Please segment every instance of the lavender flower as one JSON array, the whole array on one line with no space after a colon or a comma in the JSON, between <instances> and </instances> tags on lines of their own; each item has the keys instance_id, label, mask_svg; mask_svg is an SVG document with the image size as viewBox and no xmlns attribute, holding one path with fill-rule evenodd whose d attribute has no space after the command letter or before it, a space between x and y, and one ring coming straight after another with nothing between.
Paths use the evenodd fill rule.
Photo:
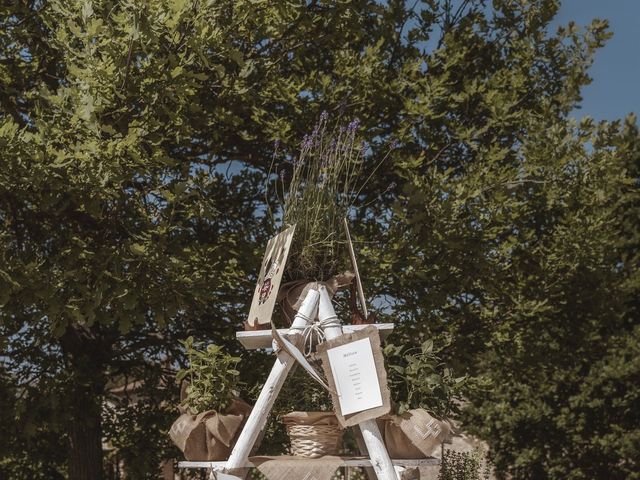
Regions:
<instances>
[{"instance_id":1,"label":"lavender flower","mask_svg":"<svg viewBox=\"0 0 640 480\"><path fill-rule=\"evenodd\" d=\"M347 129L350 133L354 133L358 128L360 124L360 120L357 118L356 118L350 122L347 128Z\"/></svg>"},{"instance_id":2,"label":"lavender flower","mask_svg":"<svg viewBox=\"0 0 640 480\"><path fill-rule=\"evenodd\" d=\"M303 138L303 140L301 144L301 148L304 150L310 149L313 145L314 136L312 135L305 134Z\"/></svg>"},{"instance_id":3,"label":"lavender flower","mask_svg":"<svg viewBox=\"0 0 640 480\"><path fill-rule=\"evenodd\" d=\"M328 120L329 115L327 111L325 110L321 112L320 118L320 122L324 122Z\"/></svg>"},{"instance_id":4,"label":"lavender flower","mask_svg":"<svg viewBox=\"0 0 640 480\"><path fill-rule=\"evenodd\" d=\"M368 149L368 143L363 140L361 143L361 148L360 152L361 156L365 156L366 153Z\"/></svg>"}]
</instances>

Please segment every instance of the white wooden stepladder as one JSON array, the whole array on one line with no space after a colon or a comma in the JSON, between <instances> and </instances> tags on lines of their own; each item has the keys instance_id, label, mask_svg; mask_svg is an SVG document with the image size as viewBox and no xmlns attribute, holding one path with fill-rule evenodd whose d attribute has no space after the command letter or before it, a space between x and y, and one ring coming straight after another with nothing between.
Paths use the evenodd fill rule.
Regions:
<instances>
[{"instance_id":1,"label":"white wooden stepladder","mask_svg":"<svg viewBox=\"0 0 640 480\"><path fill-rule=\"evenodd\" d=\"M248 470L252 465L249 461L249 456L265 427L272 407L288 375L296 361L293 356L281 348L277 354L276 360L260 394L237 440L229 458L226 462L179 462L181 468L209 468L214 476L221 480L233 480L244 479ZM369 456L369 460L351 461L354 466L373 467L378 480L397 480L402 469L399 465L412 466L439 464L436 459L400 461L391 461L377 424L375 420L367 420L358 424ZM290 336L301 332L317 318L327 340L340 336L344 331L337 317L327 290L321 284L317 290L310 289L286 335ZM263 338L271 335L271 331L260 331L259 336Z\"/></svg>"}]
</instances>

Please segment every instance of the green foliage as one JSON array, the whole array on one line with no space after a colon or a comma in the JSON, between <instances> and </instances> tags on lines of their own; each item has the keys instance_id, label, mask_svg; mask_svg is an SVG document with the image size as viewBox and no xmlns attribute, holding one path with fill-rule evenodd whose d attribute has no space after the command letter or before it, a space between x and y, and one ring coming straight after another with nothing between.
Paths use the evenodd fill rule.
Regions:
<instances>
[{"instance_id":1,"label":"green foliage","mask_svg":"<svg viewBox=\"0 0 640 480\"><path fill-rule=\"evenodd\" d=\"M180 453L175 446L166 442L166 425L170 425L176 418L175 396L173 389L158 388L156 382L149 382L135 387L126 395L110 395L103 407L103 434L108 440L106 458L112 478L124 477L140 479L149 477L149 472L154 472L158 467L159 462L165 459L177 458ZM139 399L132 403L132 397Z\"/></svg>"},{"instance_id":2,"label":"green foliage","mask_svg":"<svg viewBox=\"0 0 640 480\"><path fill-rule=\"evenodd\" d=\"M383 349L387 363L388 381L392 399L399 414L411 409L424 408L437 417L443 419L459 412L459 405L467 378L463 376L455 378L451 370L445 366L438 354L446 347L440 347L434 351L434 340L427 340L418 347L413 347L400 346L389 343Z\"/></svg>"},{"instance_id":3,"label":"green foliage","mask_svg":"<svg viewBox=\"0 0 640 480\"><path fill-rule=\"evenodd\" d=\"M330 394L314 380L310 376L303 368L296 368L287 378L275 402L265 433L260 450L271 455L287 454L289 444L289 438L284 425L279 420L279 416L295 411L332 411L333 407ZM265 376L254 388L250 395L256 398L262 387ZM315 368L320 366L314 363Z\"/></svg>"},{"instance_id":4,"label":"green foliage","mask_svg":"<svg viewBox=\"0 0 640 480\"><path fill-rule=\"evenodd\" d=\"M443 448L441 466L437 480L489 480L490 476L490 468L483 453L477 450L470 452L459 452Z\"/></svg>"},{"instance_id":5,"label":"green foliage","mask_svg":"<svg viewBox=\"0 0 640 480\"><path fill-rule=\"evenodd\" d=\"M218 412L225 412L230 405L233 398L237 393L240 372L235 368L241 359L228 354L219 345L208 345L203 351L194 347L194 337L190 337L180 343L185 347L188 363L188 367L179 371L176 377L177 382L188 378L188 384L186 388L186 396L180 404L194 414L210 410L214 410Z\"/></svg>"},{"instance_id":6,"label":"green foliage","mask_svg":"<svg viewBox=\"0 0 640 480\"><path fill-rule=\"evenodd\" d=\"M284 385L276 406L277 413L288 413L294 411L331 411L333 408L332 401L329 393L314 380L311 377L304 369L298 368L294 373L289 376ZM318 369L319 365L312 363Z\"/></svg>"},{"instance_id":7,"label":"green foliage","mask_svg":"<svg viewBox=\"0 0 640 480\"><path fill-rule=\"evenodd\" d=\"M172 418L145 413L162 394L157 373L185 361L178 341L191 336L237 350L233 334L244 322L260 256L274 226L266 214L264 184L277 138L286 152L296 151L302 137L324 110L341 118L360 118L360 133L370 146L362 160L364 173L373 171L387 153L390 137L400 144L359 195L350 216L366 293L380 306L379 317L397 320L396 343L412 348L445 334L453 340L441 361L484 387L468 393L467 426L487 440L499 474L523 479L634 478L638 471L637 371L634 361L640 293L638 261L640 142L635 117L613 122L573 121L567 116L578 104L593 56L610 36L605 20L595 20L584 29L572 23L555 30L550 25L560 6L555 0L514 0L417 3L366 1L323 2L50 0L46 2L4 2L0 11L0 339L11 401L0 421L11 437L0 456L1 473L10 478L63 478L91 444L100 453L100 430L68 449L72 425L92 425L113 384L125 378L146 383L149 394L119 407L118 418L129 412L136 431L127 433L109 414L101 417L105 438L133 458L142 445L137 432L167 432ZM239 367L252 388L271 363L270 357L252 353ZM148 478L168 448L145 449L144 471L131 472L131 478ZM178 389L169 375L162 387L177 404ZM93 479L101 479L101 465L84 463Z\"/></svg>"}]
</instances>

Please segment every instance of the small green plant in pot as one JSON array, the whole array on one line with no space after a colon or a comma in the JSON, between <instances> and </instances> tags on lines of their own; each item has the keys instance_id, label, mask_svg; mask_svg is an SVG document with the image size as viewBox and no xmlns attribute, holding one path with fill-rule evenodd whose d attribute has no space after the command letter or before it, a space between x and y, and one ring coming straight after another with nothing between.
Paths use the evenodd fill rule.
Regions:
<instances>
[{"instance_id":1,"label":"small green plant in pot","mask_svg":"<svg viewBox=\"0 0 640 480\"><path fill-rule=\"evenodd\" d=\"M239 372L236 367L241 358L227 354L220 346L211 345L201 349L196 347L193 338L181 342L185 349L189 363L187 368L180 370L177 375L177 381L187 381L184 385L180 407L181 415L173 424L169 432L171 439L182 452L188 461L213 461L227 458L252 408L239 398L236 390L239 385Z\"/></svg>"},{"instance_id":2,"label":"small green plant in pot","mask_svg":"<svg viewBox=\"0 0 640 480\"><path fill-rule=\"evenodd\" d=\"M281 394L281 398L284 394L283 402L278 406L281 411L279 418L286 428L289 440L291 454L311 458L338 454L341 447L342 435L342 430L332 409L332 403L328 392L314 380L303 369L299 369L286 381L284 390Z\"/></svg>"},{"instance_id":3,"label":"small green plant in pot","mask_svg":"<svg viewBox=\"0 0 640 480\"><path fill-rule=\"evenodd\" d=\"M423 458L433 454L449 434L450 426L447 419L452 412L457 410L457 401L466 377L454 378L451 372L440 359L432 341L427 341L414 348L389 344L384 349L387 362L388 381L395 413L383 418L380 422L388 452L395 458Z\"/></svg>"},{"instance_id":4,"label":"small green plant in pot","mask_svg":"<svg viewBox=\"0 0 640 480\"><path fill-rule=\"evenodd\" d=\"M195 348L193 336L181 342L185 348L189 364L187 368L180 370L177 375L177 381L187 380L188 381L181 404L184 409L193 414L211 410L224 413L231 405L233 401L237 396L237 389L239 385L239 372L236 367L241 358L227 354L219 345L209 345L203 349Z\"/></svg>"},{"instance_id":5,"label":"small green plant in pot","mask_svg":"<svg viewBox=\"0 0 640 480\"><path fill-rule=\"evenodd\" d=\"M384 352L387 363L388 376L392 399L396 409L397 413L401 414L412 409L424 409L437 418L446 420L450 415L459 413L458 407L462 391L467 381L467 376L455 377L451 369L447 367L441 359L440 354L447 344L436 349L433 340L427 340L417 347L408 347L396 345L390 343L385 346Z\"/></svg>"}]
</instances>

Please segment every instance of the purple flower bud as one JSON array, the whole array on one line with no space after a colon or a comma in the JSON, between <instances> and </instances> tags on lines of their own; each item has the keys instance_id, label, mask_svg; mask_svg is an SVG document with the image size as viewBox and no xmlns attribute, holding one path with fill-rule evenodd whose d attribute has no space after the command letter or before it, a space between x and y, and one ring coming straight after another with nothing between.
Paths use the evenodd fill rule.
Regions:
<instances>
[{"instance_id":1,"label":"purple flower bud","mask_svg":"<svg viewBox=\"0 0 640 480\"><path fill-rule=\"evenodd\" d=\"M277 138L274 142L274 147L273 145L274 150L278 150L278 149L280 145L280 140L278 139Z\"/></svg>"},{"instance_id":2,"label":"purple flower bud","mask_svg":"<svg viewBox=\"0 0 640 480\"><path fill-rule=\"evenodd\" d=\"M395 149L399 147L399 141L396 139L394 139L391 144L390 147L390 149Z\"/></svg>"},{"instance_id":3,"label":"purple flower bud","mask_svg":"<svg viewBox=\"0 0 640 480\"><path fill-rule=\"evenodd\" d=\"M313 136L306 134L304 135L301 147L303 149L309 149L313 144Z\"/></svg>"},{"instance_id":4,"label":"purple flower bud","mask_svg":"<svg viewBox=\"0 0 640 480\"><path fill-rule=\"evenodd\" d=\"M325 110L321 113L320 117L320 121L323 122L327 120L329 116L328 112Z\"/></svg>"},{"instance_id":5,"label":"purple flower bud","mask_svg":"<svg viewBox=\"0 0 640 480\"><path fill-rule=\"evenodd\" d=\"M281 181L284 181L285 179L286 173L284 169L279 172L279 177Z\"/></svg>"},{"instance_id":6,"label":"purple flower bud","mask_svg":"<svg viewBox=\"0 0 640 480\"><path fill-rule=\"evenodd\" d=\"M360 120L357 118L356 118L350 122L348 126L348 131L351 132L355 132L358 128L360 124Z\"/></svg>"},{"instance_id":7,"label":"purple flower bud","mask_svg":"<svg viewBox=\"0 0 640 480\"><path fill-rule=\"evenodd\" d=\"M361 148L360 152L363 157L366 153L368 149L368 143L363 140L361 143Z\"/></svg>"}]
</instances>

